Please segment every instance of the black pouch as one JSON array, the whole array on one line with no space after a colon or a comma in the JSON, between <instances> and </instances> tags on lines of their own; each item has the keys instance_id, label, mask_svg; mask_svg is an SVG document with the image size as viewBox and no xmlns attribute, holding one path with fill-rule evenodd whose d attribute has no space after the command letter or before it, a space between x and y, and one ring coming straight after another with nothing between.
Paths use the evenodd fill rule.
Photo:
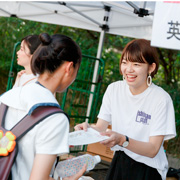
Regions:
<instances>
[{"instance_id":1,"label":"black pouch","mask_svg":"<svg viewBox=\"0 0 180 180\"><path fill-rule=\"evenodd\" d=\"M179 180L180 180L180 169L176 169L171 167L168 169L167 176L168 177L174 177L178 179Z\"/></svg>"}]
</instances>

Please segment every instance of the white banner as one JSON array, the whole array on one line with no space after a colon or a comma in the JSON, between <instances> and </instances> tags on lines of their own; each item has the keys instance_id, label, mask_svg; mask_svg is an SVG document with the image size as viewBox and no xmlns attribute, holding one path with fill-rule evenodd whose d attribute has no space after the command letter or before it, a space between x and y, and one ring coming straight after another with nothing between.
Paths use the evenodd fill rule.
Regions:
<instances>
[{"instance_id":1,"label":"white banner","mask_svg":"<svg viewBox=\"0 0 180 180\"><path fill-rule=\"evenodd\" d=\"M180 1L158 1L160 2L156 2L155 12L154 16L152 33L151 44L153 46L165 48L170 49L180 50Z\"/></svg>"}]
</instances>

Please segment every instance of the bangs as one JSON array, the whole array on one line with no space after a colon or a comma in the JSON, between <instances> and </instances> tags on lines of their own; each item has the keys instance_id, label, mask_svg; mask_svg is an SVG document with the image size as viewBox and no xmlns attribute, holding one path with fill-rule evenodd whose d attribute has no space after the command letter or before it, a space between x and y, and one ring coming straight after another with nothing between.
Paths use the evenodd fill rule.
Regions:
<instances>
[{"instance_id":1,"label":"bangs","mask_svg":"<svg viewBox=\"0 0 180 180\"><path fill-rule=\"evenodd\" d=\"M134 39L127 44L123 50L120 60L119 64L120 66L120 72L122 75L121 68L121 67L123 59L130 62L144 63L145 64L152 65L154 62L156 66L156 67L154 71L151 74L152 78L156 74L159 66L159 61L158 54L156 48L152 47L149 40L141 39Z\"/></svg>"},{"instance_id":2,"label":"bangs","mask_svg":"<svg viewBox=\"0 0 180 180\"><path fill-rule=\"evenodd\" d=\"M143 56L140 48L136 46L133 46L131 43L131 45L127 47L126 51L122 54L122 59L126 59L127 61L134 62L143 63L147 63L147 62Z\"/></svg>"}]
</instances>

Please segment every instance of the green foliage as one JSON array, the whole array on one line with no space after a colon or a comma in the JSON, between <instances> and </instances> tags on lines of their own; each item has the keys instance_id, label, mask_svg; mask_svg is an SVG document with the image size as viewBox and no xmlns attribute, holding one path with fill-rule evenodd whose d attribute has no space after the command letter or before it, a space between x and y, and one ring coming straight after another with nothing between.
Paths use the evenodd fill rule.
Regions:
<instances>
[{"instance_id":1,"label":"green foliage","mask_svg":"<svg viewBox=\"0 0 180 180\"><path fill-rule=\"evenodd\" d=\"M96 55L96 51L98 44L98 33L94 32L87 33L89 32L87 31L81 30L74 28L70 28L62 26L52 25L53 24L50 25L46 23L42 23L33 21L24 20L12 17L10 18L0 17L0 30L1 28L0 35L2 40L1 40L0 44L2 48L0 50L0 57L1 61L0 68L6 69L8 70L10 65L12 54L14 44L21 40L24 37L30 34L39 34L45 32L52 34L58 33L63 34L69 36L76 41L77 41L81 48L83 53L94 56ZM87 37L89 41L85 41Z\"/></svg>"},{"instance_id":2,"label":"green foliage","mask_svg":"<svg viewBox=\"0 0 180 180\"><path fill-rule=\"evenodd\" d=\"M166 84L177 84L180 78L180 51L173 50L169 50L160 48L157 48L159 56L161 66L164 68L160 70L162 70L161 73Z\"/></svg>"}]
</instances>

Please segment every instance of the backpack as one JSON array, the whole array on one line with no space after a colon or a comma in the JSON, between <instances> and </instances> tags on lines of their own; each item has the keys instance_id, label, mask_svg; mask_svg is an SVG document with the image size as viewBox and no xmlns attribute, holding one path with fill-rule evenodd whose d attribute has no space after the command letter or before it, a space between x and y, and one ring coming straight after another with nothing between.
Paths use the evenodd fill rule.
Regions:
<instances>
[{"instance_id":1,"label":"backpack","mask_svg":"<svg viewBox=\"0 0 180 180\"><path fill-rule=\"evenodd\" d=\"M35 109L32 113L31 115L27 115L20 120L12 129L8 131L4 128L5 118L7 112L8 106L4 104L1 103L0 108L0 140L2 137L2 131L4 137L5 133L10 131L10 133L14 133L9 136L13 137L14 134L15 135L16 139L12 141L15 145L14 150L7 155L5 156L0 156L0 180L10 180L11 178L11 169L14 162L16 158L18 152L18 148L17 144L20 139L30 130L36 125L47 117L53 114L58 113L63 113L68 117L61 109L57 107L47 106L40 106ZM11 147L10 150L12 150Z\"/></svg>"}]
</instances>

